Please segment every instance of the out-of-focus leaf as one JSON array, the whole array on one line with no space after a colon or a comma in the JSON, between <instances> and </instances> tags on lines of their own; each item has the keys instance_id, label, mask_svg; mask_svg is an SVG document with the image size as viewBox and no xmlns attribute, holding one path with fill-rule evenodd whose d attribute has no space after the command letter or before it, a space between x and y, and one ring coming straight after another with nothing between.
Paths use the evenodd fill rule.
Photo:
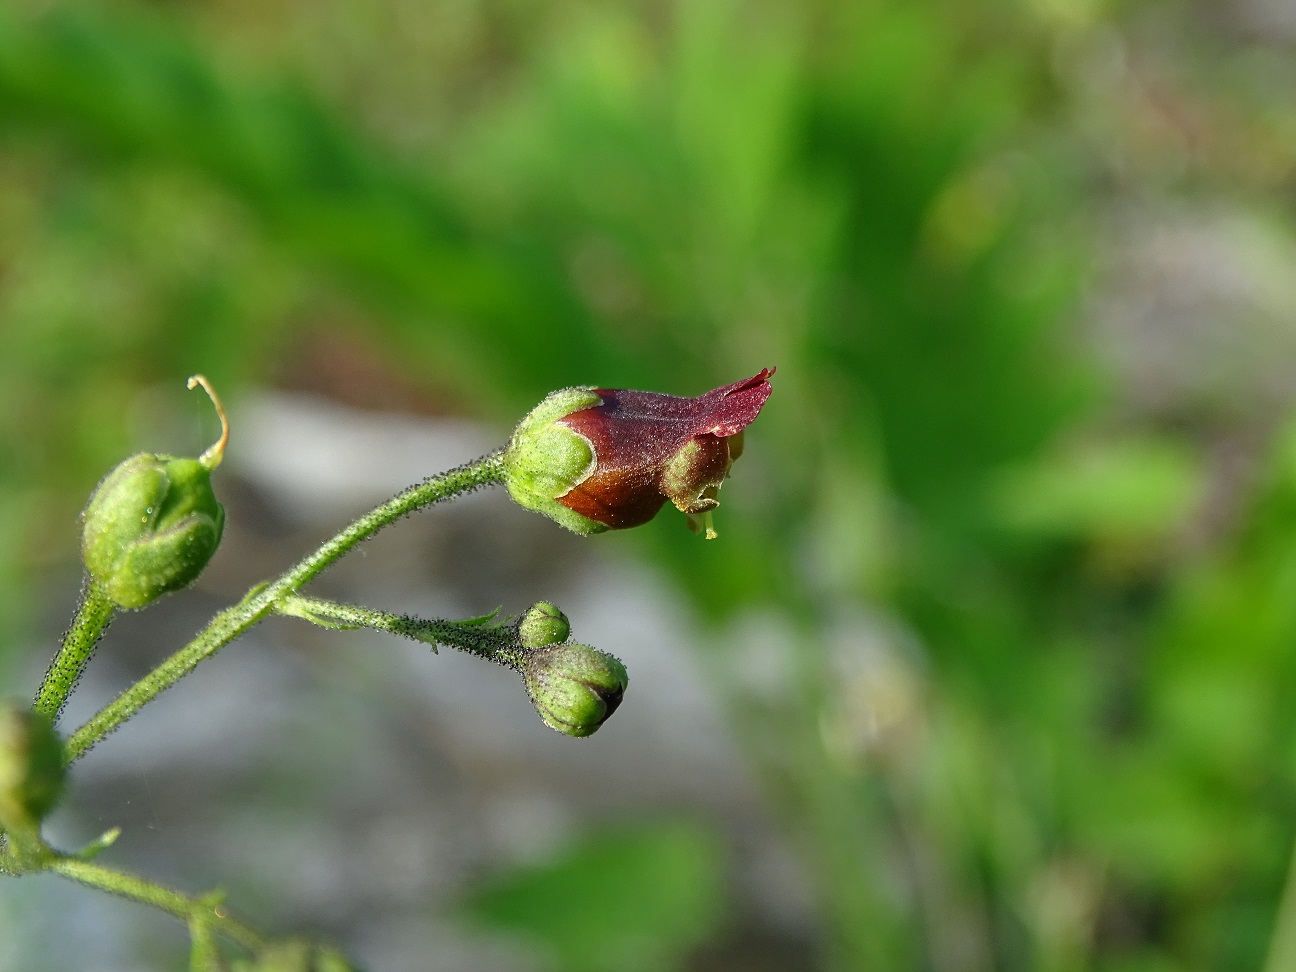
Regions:
<instances>
[{"instance_id":1,"label":"out-of-focus leaf","mask_svg":"<svg viewBox=\"0 0 1296 972\"><path fill-rule=\"evenodd\" d=\"M655 823L617 828L589 836L550 861L494 880L466 902L467 914L477 922L534 941L552 961L552 968L570 972L597 972L611 968L633 972L655 972L678 968L688 952L713 936L724 913L724 853L715 833L697 826L677 823Z\"/></svg>"},{"instance_id":2,"label":"out-of-focus leaf","mask_svg":"<svg viewBox=\"0 0 1296 972\"><path fill-rule=\"evenodd\" d=\"M1044 454L1029 465L1004 472L992 483L990 500L996 520L1008 529L1045 538L1100 540L1105 538L1156 541L1179 529L1202 498L1203 488L1201 471L1188 453L1163 440L1121 441L1107 439Z\"/></svg>"}]
</instances>

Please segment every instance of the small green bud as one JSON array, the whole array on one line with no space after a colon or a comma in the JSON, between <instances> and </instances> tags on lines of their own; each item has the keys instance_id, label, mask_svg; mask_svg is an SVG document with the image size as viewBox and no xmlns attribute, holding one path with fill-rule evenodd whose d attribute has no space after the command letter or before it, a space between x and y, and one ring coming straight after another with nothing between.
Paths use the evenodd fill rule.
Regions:
<instances>
[{"instance_id":1,"label":"small green bud","mask_svg":"<svg viewBox=\"0 0 1296 972\"><path fill-rule=\"evenodd\" d=\"M585 480L595 469L595 458L590 442L582 435L558 423L563 417L600 403L600 397L589 388L570 388L552 392L518 424L504 453L504 483L512 498L520 505L548 516L574 532L585 534L602 532L608 527L573 510L556 501Z\"/></svg>"},{"instance_id":2,"label":"small green bud","mask_svg":"<svg viewBox=\"0 0 1296 972\"><path fill-rule=\"evenodd\" d=\"M622 663L611 655L578 643L563 643L543 647L526 656L522 664L522 671L528 691L542 722L559 732L576 737L591 736L619 706L628 684L628 675Z\"/></svg>"},{"instance_id":3,"label":"small green bud","mask_svg":"<svg viewBox=\"0 0 1296 972\"><path fill-rule=\"evenodd\" d=\"M570 635L570 625L568 619L559 608L551 603L542 601L535 604L524 613L518 624L518 641L524 648L536 649L566 641Z\"/></svg>"},{"instance_id":4,"label":"small green bud","mask_svg":"<svg viewBox=\"0 0 1296 972\"><path fill-rule=\"evenodd\" d=\"M34 828L56 805L62 790L64 779L61 743L48 717L14 701L0 704L0 827L9 831Z\"/></svg>"},{"instance_id":5,"label":"small green bud","mask_svg":"<svg viewBox=\"0 0 1296 972\"><path fill-rule=\"evenodd\" d=\"M216 550L223 530L224 512L211 487L211 473L222 458L229 431L223 410L204 378L195 375L189 385L201 384L211 396L222 422L222 439L197 459L140 453L122 462L100 483L83 513L82 556L93 581L100 586L119 608L139 608L166 593L186 587L198 577Z\"/></svg>"}]
</instances>

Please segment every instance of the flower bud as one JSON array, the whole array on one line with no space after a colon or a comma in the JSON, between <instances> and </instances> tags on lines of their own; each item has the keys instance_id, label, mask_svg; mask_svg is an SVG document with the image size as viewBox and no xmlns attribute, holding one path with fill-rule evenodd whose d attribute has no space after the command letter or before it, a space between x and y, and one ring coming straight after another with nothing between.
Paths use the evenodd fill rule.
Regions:
<instances>
[{"instance_id":1,"label":"flower bud","mask_svg":"<svg viewBox=\"0 0 1296 972\"><path fill-rule=\"evenodd\" d=\"M687 516L695 531L705 525L708 538L713 537L709 513L719 505L717 493L741 449L741 431L755 419L772 391L769 368L751 378L690 398L647 392L594 388L575 388L553 393L526 417L515 432L504 455L505 482L513 498L522 505L544 513L570 529L585 534L640 525L652 519L668 499Z\"/></svg>"},{"instance_id":2,"label":"flower bud","mask_svg":"<svg viewBox=\"0 0 1296 972\"><path fill-rule=\"evenodd\" d=\"M582 737L592 735L618 707L628 684L627 671L617 658L588 646L574 643L560 643L541 648L527 655L522 664L522 671L528 691L542 721L557 731L571 736Z\"/></svg>"},{"instance_id":3,"label":"flower bud","mask_svg":"<svg viewBox=\"0 0 1296 972\"><path fill-rule=\"evenodd\" d=\"M35 827L54 808L62 791L64 776L61 744L49 718L16 702L0 703L0 827L9 831Z\"/></svg>"},{"instance_id":4,"label":"flower bud","mask_svg":"<svg viewBox=\"0 0 1296 972\"><path fill-rule=\"evenodd\" d=\"M224 511L211 488L211 472L220 461L229 432L223 412L213 396L223 427L221 440L198 459L141 453L124 460L100 483L83 513L82 558L94 582L101 587L119 608L139 608L166 593L186 587L198 577L218 547L224 524ZM189 386L199 383L211 391L202 377L196 375Z\"/></svg>"},{"instance_id":5,"label":"flower bud","mask_svg":"<svg viewBox=\"0 0 1296 972\"><path fill-rule=\"evenodd\" d=\"M524 648L533 649L540 648L566 641L570 635L570 623L561 610L551 603L542 601L535 604L524 613L518 624L518 641Z\"/></svg>"}]
</instances>

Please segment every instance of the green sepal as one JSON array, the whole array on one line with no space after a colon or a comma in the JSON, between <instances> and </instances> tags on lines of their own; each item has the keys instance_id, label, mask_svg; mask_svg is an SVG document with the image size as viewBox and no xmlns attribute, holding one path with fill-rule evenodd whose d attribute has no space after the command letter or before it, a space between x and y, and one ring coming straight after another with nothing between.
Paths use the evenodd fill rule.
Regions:
<instances>
[{"instance_id":1,"label":"green sepal","mask_svg":"<svg viewBox=\"0 0 1296 972\"><path fill-rule=\"evenodd\" d=\"M569 388L551 393L518 424L503 455L504 483L511 496L519 505L545 515L574 532L585 535L603 532L609 528L566 507L555 501L581 483L592 473L596 462L592 446L585 437L564 426L556 424L558 420L577 411L600 404L602 399L589 388Z\"/></svg>"},{"instance_id":2,"label":"green sepal","mask_svg":"<svg viewBox=\"0 0 1296 972\"><path fill-rule=\"evenodd\" d=\"M503 607L498 607L483 615L455 622L456 624L468 626L486 626L494 622Z\"/></svg>"}]
</instances>

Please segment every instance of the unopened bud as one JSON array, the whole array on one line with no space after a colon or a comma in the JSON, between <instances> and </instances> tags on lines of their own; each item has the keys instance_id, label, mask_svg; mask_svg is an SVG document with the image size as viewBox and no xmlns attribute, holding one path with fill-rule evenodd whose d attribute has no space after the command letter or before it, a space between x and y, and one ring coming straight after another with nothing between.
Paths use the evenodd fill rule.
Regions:
<instances>
[{"instance_id":1,"label":"unopened bud","mask_svg":"<svg viewBox=\"0 0 1296 972\"><path fill-rule=\"evenodd\" d=\"M528 691L542 721L556 731L581 738L593 734L619 706L628 684L628 675L622 663L614 657L591 647L574 643L562 643L541 648L526 656L522 664L522 671Z\"/></svg>"},{"instance_id":2,"label":"unopened bud","mask_svg":"<svg viewBox=\"0 0 1296 972\"><path fill-rule=\"evenodd\" d=\"M216 550L223 530L224 511L212 492L211 473L221 459L229 430L222 410L213 395L223 426L222 439L198 459L140 453L122 462L100 483L83 513L82 555L91 577L120 608L139 608L164 594L187 586L198 577ZM191 384L199 383L211 393L205 380L196 375Z\"/></svg>"},{"instance_id":3,"label":"unopened bud","mask_svg":"<svg viewBox=\"0 0 1296 972\"><path fill-rule=\"evenodd\" d=\"M17 702L0 703L0 827L10 831L35 827L56 805L62 790L64 779L61 744L47 716L36 712Z\"/></svg>"},{"instance_id":4,"label":"unopened bud","mask_svg":"<svg viewBox=\"0 0 1296 972\"><path fill-rule=\"evenodd\" d=\"M533 649L540 648L566 641L570 635L570 623L561 610L551 603L542 601L535 604L524 613L518 624L518 641L524 648Z\"/></svg>"}]
</instances>

